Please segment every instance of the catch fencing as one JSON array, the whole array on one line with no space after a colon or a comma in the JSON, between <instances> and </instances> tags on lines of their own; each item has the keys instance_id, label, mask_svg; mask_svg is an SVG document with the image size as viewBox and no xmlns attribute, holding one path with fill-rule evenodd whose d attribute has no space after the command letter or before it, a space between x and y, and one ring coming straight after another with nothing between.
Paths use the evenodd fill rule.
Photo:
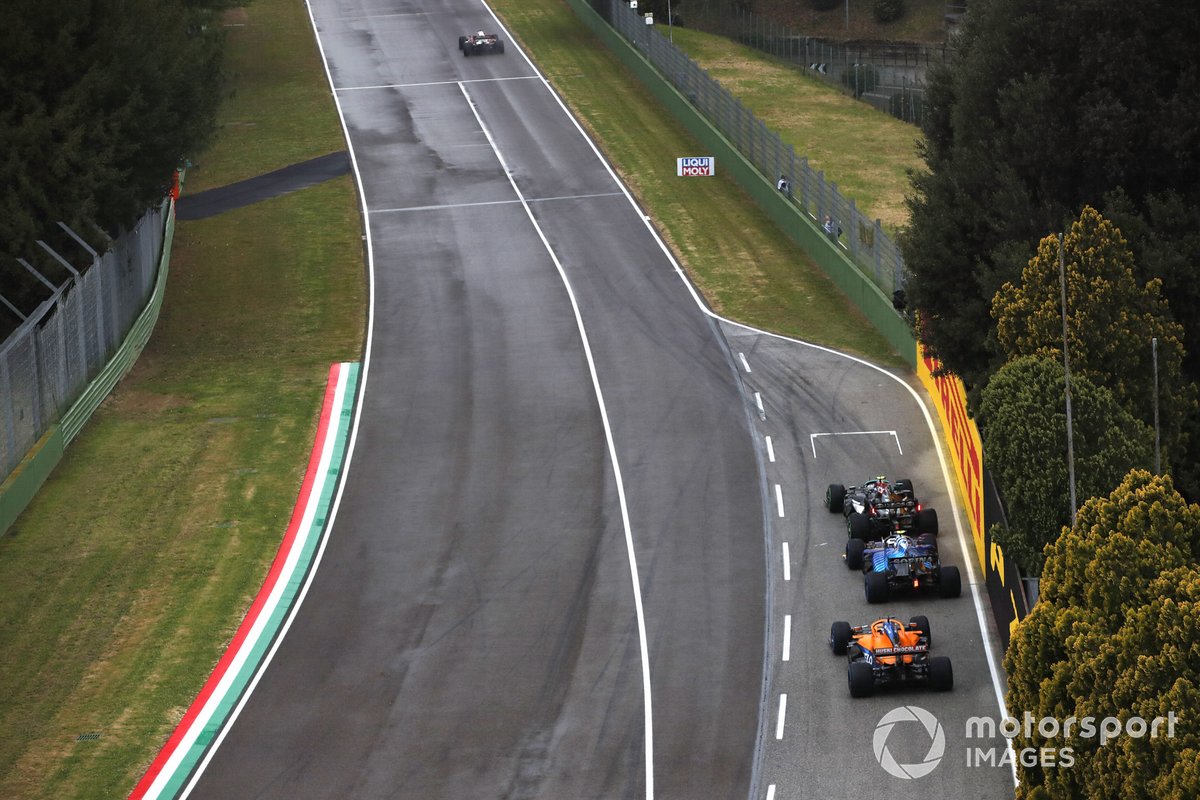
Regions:
<instances>
[{"instance_id":1,"label":"catch fencing","mask_svg":"<svg viewBox=\"0 0 1200 800\"><path fill-rule=\"evenodd\" d=\"M834 182L826 180L823 172L812 170L805 156L797 156L793 146L784 142L778 134L770 129L725 88L678 48L659 29L661 25L652 25L621 0L593 0L592 6L628 41L761 173L774 183L781 178L786 182L781 190L821 226L829 216L833 238L886 295L893 296L904 287L905 277L903 258L898 246L883 230L879 219L872 220L857 207L855 201L842 195Z\"/></svg>"},{"instance_id":2,"label":"catch fencing","mask_svg":"<svg viewBox=\"0 0 1200 800\"><path fill-rule=\"evenodd\" d=\"M10 474L53 423L59 420L98 374L121 345L154 289L164 237L164 219L170 200L147 212L132 229L118 238L104 254L95 256L91 266L61 284L0 346L0 479Z\"/></svg>"},{"instance_id":3,"label":"catch fencing","mask_svg":"<svg viewBox=\"0 0 1200 800\"><path fill-rule=\"evenodd\" d=\"M813 76L821 79L895 117L915 125L920 125L923 111L925 75L929 68L946 62L951 52L949 46L887 41L834 41L806 35L788 26L726 3L702 2L689 9L687 23L689 27L723 36L800 66Z\"/></svg>"}]
</instances>

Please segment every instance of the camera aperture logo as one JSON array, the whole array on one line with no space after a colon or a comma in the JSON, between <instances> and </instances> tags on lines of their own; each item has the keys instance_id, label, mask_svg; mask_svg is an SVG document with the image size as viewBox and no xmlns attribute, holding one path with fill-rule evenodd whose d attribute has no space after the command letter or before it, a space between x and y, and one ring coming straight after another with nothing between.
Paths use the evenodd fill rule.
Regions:
<instances>
[{"instance_id":1,"label":"camera aperture logo","mask_svg":"<svg viewBox=\"0 0 1200 800\"><path fill-rule=\"evenodd\" d=\"M880 720L875 729L872 741L874 754L881 767L892 776L906 780L924 777L933 771L939 764L945 752L945 733L939 721L931 712L916 706L902 706L893 709L885 714ZM898 763L887 746L888 737L897 725L905 722L915 722L920 724L930 738L930 746L923 760L919 763L905 764Z\"/></svg>"}]
</instances>

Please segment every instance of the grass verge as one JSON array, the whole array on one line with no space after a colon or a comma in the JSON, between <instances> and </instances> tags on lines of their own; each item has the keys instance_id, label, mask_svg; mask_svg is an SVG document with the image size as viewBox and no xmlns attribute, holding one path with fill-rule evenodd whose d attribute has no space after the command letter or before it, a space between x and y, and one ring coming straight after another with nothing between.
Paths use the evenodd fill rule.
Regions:
<instances>
[{"instance_id":1,"label":"grass verge","mask_svg":"<svg viewBox=\"0 0 1200 800\"><path fill-rule=\"evenodd\" d=\"M178 224L164 309L151 342L133 371L98 412L34 502L0 544L0 797L89 798L125 797L199 689L255 594L282 537L307 463L329 363L359 358L365 311L360 223L352 182L348 177L206 220ZM223 110L221 136L189 178L189 191L234 180L344 147L303 6L282 0L258 0L230 31L234 96Z\"/></svg>"},{"instance_id":2,"label":"grass verge","mask_svg":"<svg viewBox=\"0 0 1200 800\"><path fill-rule=\"evenodd\" d=\"M699 288L716 312L751 325L854 352L901 370L907 367L863 316L811 260L762 213L750 197L718 169L718 177L712 179L676 178L674 161L678 156L703 154L701 147L590 32L561 0L495 0L492 5L594 138L643 206L647 209ZM856 101L832 92L840 103L858 105Z\"/></svg>"}]
</instances>

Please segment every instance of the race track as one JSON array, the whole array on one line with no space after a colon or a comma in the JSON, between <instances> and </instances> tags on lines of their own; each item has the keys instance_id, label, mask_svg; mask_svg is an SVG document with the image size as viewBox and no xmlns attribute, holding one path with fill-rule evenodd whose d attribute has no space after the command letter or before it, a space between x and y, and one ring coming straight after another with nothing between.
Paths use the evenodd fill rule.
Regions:
<instances>
[{"instance_id":1,"label":"race track","mask_svg":"<svg viewBox=\"0 0 1200 800\"><path fill-rule=\"evenodd\" d=\"M943 511L943 527L953 531L948 491L930 431L914 398L862 363L722 323L704 309L626 191L536 70L479 0L312 0L310 8L346 132L366 218L372 306L360 401L343 490L319 562L273 658L189 785L190 796L209 798L662 798L681 799L846 797L913 788L885 773L871 755L872 730L886 709L909 702L937 710L949 735L968 715L998 712L973 599L905 601L894 610L927 612L955 665L958 686L952 694L848 700L843 665L824 644L831 620L869 621L860 583L839 561L845 528L821 507L825 483L903 472ZM1011 772L954 766L949 756L919 787L930 797L1011 797ZM503 33L506 54L464 58L457 37L480 29ZM811 459L811 433L884 429L896 437L825 437ZM910 738L893 744L898 759L920 759L927 749ZM952 562L967 557L951 534L943 536ZM786 661L781 633L785 615L793 631ZM783 693L791 709L780 722Z\"/></svg>"},{"instance_id":2,"label":"race track","mask_svg":"<svg viewBox=\"0 0 1200 800\"><path fill-rule=\"evenodd\" d=\"M660 798L745 797L751 778L763 675L763 516L757 460L735 369L715 323L698 308L643 219L577 126L515 46L502 56L462 58L456 36L498 25L477 1L419 2L319 2L312 7L364 194L373 264L373 320L358 427L341 503L311 587L273 661L194 787L195 797L616 798Z\"/></svg>"}]
</instances>

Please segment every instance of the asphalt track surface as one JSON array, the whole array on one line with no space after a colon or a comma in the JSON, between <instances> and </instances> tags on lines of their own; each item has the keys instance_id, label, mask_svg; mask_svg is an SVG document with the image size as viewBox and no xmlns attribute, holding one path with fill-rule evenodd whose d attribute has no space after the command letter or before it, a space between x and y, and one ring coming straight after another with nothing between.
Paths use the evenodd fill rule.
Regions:
<instances>
[{"instance_id":1,"label":"asphalt track surface","mask_svg":"<svg viewBox=\"0 0 1200 800\"><path fill-rule=\"evenodd\" d=\"M836 353L728 323L722 325L755 403L755 427L767 453L766 478L773 503L770 527L770 677L767 694L770 723L762 754L760 796L779 800L917 795L932 798L1012 798L1014 785L1012 768L976 759L973 748L994 752L997 763L1007 751L1004 738L967 738L967 719L986 716L998 721L1003 715L989 660L986 596L972 597L970 557L937 447L917 394L886 371ZM899 594L880 606L866 603L861 572L847 570L843 558L847 532L842 514L830 514L823 503L828 483L853 484L880 475L911 479L921 502L939 511L939 550L944 562L959 566L963 581L962 597L943 600L935 594ZM829 628L835 619L863 625L885 615L907 620L918 614L929 617L934 654L951 658L955 683L952 692L936 693L917 687L881 691L871 698L852 699L848 694L845 657L834 656L828 646ZM933 736L918 720L903 720L877 738L876 729L886 713L912 705L930 712L941 727L940 759ZM903 773L914 777L895 777L880 766L880 743Z\"/></svg>"},{"instance_id":2,"label":"asphalt track surface","mask_svg":"<svg viewBox=\"0 0 1200 800\"><path fill-rule=\"evenodd\" d=\"M312 9L353 150L369 222L373 270L373 321L357 430L340 505L306 597L267 669L197 781L191 797L368 798L643 798L659 798L746 797L752 778L764 667L764 517L758 462L734 363L715 324L697 305L644 220L570 117L510 41L506 55L463 58L456 37L498 25L477 1L416 2L317 2Z\"/></svg>"},{"instance_id":3,"label":"asphalt track surface","mask_svg":"<svg viewBox=\"0 0 1200 800\"><path fill-rule=\"evenodd\" d=\"M638 209L509 36L505 55L462 58L457 36L500 26L475 0L314 1L313 16L348 135L364 202L372 278L371 328L351 458L324 551L274 657L190 785L190 796L210 798L832 798L900 789L935 797L1011 797L1011 772L968 769L945 762L917 784L888 777L871 755L872 730L887 708L912 702L942 713L948 740L966 715L998 713L973 601L907 601L889 610L927 612L956 669L956 690L935 698L909 693L850 703L841 664L824 644L831 620L868 621L860 583L839 561L845 529L820 506L825 482L904 472L933 503L947 506L947 489L918 406L865 364L719 323L699 305ZM902 460L891 437L821 437L817 458L806 458L810 433L876 429L896 429ZM895 735L887 743L902 764L922 760L930 742ZM786 662L780 633L787 614L793 634ZM786 692L793 699L782 725L777 700ZM781 542L794 547L784 567ZM964 564L951 538L950 559Z\"/></svg>"}]
</instances>

